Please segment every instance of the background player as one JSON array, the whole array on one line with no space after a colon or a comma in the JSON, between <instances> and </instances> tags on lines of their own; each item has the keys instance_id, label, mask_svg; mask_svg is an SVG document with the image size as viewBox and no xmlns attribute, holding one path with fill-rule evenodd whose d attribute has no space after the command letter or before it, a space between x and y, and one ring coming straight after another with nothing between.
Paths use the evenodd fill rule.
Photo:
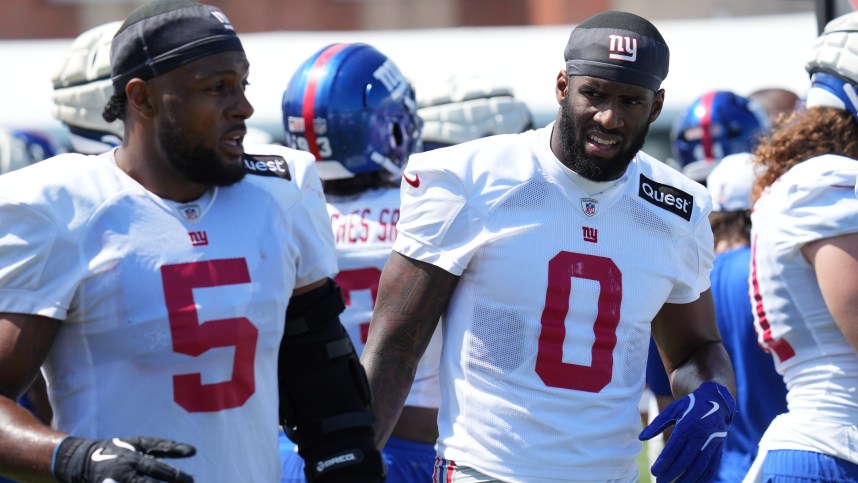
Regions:
<instances>
[{"instance_id":1,"label":"background player","mask_svg":"<svg viewBox=\"0 0 858 483\"><path fill-rule=\"evenodd\" d=\"M393 187L401 175L401 170L411 153L421 149L420 122L413 90L394 63L374 48L365 44L332 44L321 49L305 61L295 72L284 93L282 103L283 119L288 145L313 153L321 176L336 246L339 270L335 280L343 291L347 308L343 316L343 322L358 352L363 349L380 273L395 238L399 211L398 191ZM386 453L389 481L416 481L422 466L425 474L432 474L420 457L429 442L429 468L434 454L431 444L437 431L434 420L437 403L437 353L426 358L417 376L422 385L413 393L411 403L403 413L400 433ZM302 462L287 458L284 468L284 477L298 473L294 467Z\"/></svg>"},{"instance_id":2,"label":"background player","mask_svg":"<svg viewBox=\"0 0 858 483\"><path fill-rule=\"evenodd\" d=\"M73 41L62 62L52 77L52 115L68 129L70 143L73 151L82 154L99 154L120 145L124 134L124 124L119 120L108 122L101 116L104 108L113 93L113 84L111 78L110 49L113 37L122 25L122 21L114 21L93 28L82 33Z\"/></svg>"},{"instance_id":3,"label":"background player","mask_svg":"<svg viewBox=\"0 0 858 483\"><path fill-rule=\"evenodd\" d=\"M748 283L750 266L751 194L756 175L756 170L750 153L740 153L727 156L720 160L707 178L706 183L713 200L713 210L709 217L714 236L716 255L711 276L713 297L718 325L734 370L737 388L736 402L738 410L725 441L721 462L714 481L727 483L740 482L750 468L757 454L759 441L771 421L787 409L786 388L781 377L776 372L769 356L760 349L753 327L753 308Z\"/></svg>"},{"instance_id":4,"label":"background player","mask_svg":"<svg viewBox=\"0 0 858 483\"><path fill-rule=\"evenodd\" d=\"M38 162L58 154L60 150L52 140L42 133L30 130L14 129L0 129L0 174L10 172Z\"/></svg>"},{"instance_id":5,"label":"background player","mask_svg":"<svg viewBox=\"0 0 858 483\"><path fill-rule=\"evenodd\" d=\"M856 90L858 83L858 11L830 21L814 45L806 67L812 83L806 95L806 110L801 111L759 145L753 156L761 169L753 195L758 196L752 216L752 250L750 288L759 343L769 351L788 388L788 412L777 417L768 428L760 443L760 452L745 481L858 481L858 458L853 447L858 428L858 332L858 281L854 276L858 267L858 200L855 189L858 172L858 108Z\"/></svg>"},{"instance_id":6,"label":"background player","mask_svg":"<svg viewBox=\"0 0 858 483\"><path fill-rule=\"evenodd\" d=\"M671 133L671 143L676 161L683 174L704 185L707 177L720 159L730 154L750 152L760 137L769 126L768 119L762 108L750 102L744 97L729 91L708 91L692 102L675 121Z\"/></svg>"},{"instance_id":7,"label":"background player","mask_svg":"<svg viewBox=\"0 0 858 483\"><path fill-rule=\"evenodd\" d=\"M346 297L347 307L342 319L359 351L365 342L381 271L397 235L396 225L399 217L399 185L402 168L410 154L421 149L421 140L428 138L434 147L501 132L519 132L530 126L530 114L522 103L516 101L508 89L487 87L484 79L457 79L417 101L409 84L392 61L372 47L364 44L333 44L312 55L295 73L284 94L282 107L287 138L291 145L313 152L318 159L336 243L340 271L336 278ZM434 445L437 434L436 418L439 400L438 363L440 340L437 333L418 367L414 384L384 454L388 467L388 482L430 481L435 456ZM284 481L300 481L300 465L285 443Z\"/></svg>"},{"instance_id":8,"label":"background player","mask_svg":"<svg viewBox=\"0 0 858 483\"><path fill-rule=\"evenodd\" d=\"M763 109L769 121L770 128L778 126L790 117L794 111L802 107L802 102L799 96L793 91L779 87L765 87L752 92L747 96L748 100Z\"/></svg>"},{"instance_id":9,"label":"background player","mask_svg":"<svg viewBox=\"0 0 858 483\"><path fill-rule=\"evenodd\" d=\"M749 154L760 138L781 113L778 109L791 108L788 92L777 89L765 89L755 94L768 109L730 91L710 91L697 98L676 122L672 133L674 153L683 165L683 173L704 185L713 180L716 185L708 188L713 200L713 210L709 217L713 231L716 255L711 276L713 297L718 325L734 369L737 387L737 413L725 442L723 454L716 481L732 482L741 480L756 455L758 442L765 428L774 417L785 409L785 387L758 346L752 327L751 303L747 295L748 264L750 249L750 191L755 179ZM667 378L660 364L648 364L648 381L659 398L659 410L665 407L673 397L660 380Z\"/></svg>"}]
</instances>

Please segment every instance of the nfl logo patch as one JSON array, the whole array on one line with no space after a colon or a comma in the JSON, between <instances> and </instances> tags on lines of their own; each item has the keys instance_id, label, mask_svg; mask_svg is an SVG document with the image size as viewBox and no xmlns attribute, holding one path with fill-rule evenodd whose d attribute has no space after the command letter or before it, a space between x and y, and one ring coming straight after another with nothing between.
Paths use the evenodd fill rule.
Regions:
<instances>
[{"instance_id":1,"label":"nfl logo patch","mask_svg":"<svg viewBox=\"0 0 858 483\"><path fill-rule=\"evenodd\" d=\"M598 200L591 198L582 198L581 201L582 207L584 214L590 217L594 216L596 213L596 209L598 202Z\"/></svg>"},{"instance_id":2,"label":"nfl logo patch","mask_svg":"<svg viewBox=\"0 0 858 483\"><path fill-rule=\"evenodd\" d=\"M179 207L178 206L178 210L185 219L190 222L195 222L199 220L201 212L199 205L184 205Z\"/></svg>"}]
</instances>

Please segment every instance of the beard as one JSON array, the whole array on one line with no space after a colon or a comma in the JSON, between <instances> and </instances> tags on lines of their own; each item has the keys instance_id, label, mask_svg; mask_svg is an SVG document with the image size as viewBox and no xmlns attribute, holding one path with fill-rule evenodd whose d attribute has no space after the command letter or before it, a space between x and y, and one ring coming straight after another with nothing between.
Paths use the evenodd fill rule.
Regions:
<instances>
[{"instance_id":1,"label":"beard","mask_svg":"<svg viewBox=\"0 0 858 483\"><path fill-rule=\"evenodd\" d=\"M158 137L161 147L168 156L168 164L189 181L206 186L229 186L241 180L245 175L245 171L241 162L231 163L221 162L215 149L204 147L194 141L194 136L187 134L180 124L168 116L163 116L160 122L159 133Z\"/></svg>"},{"instance_id":2,"label":"beard","mask_svg":"<svg viewBox=\"0 0 858 483\"><path fill-rule=\"evenodd\" d=\"M567 101L561 104L561 115L556 125L561 141L563 158L561 158L564 165L586 179L598 182L610 181L617 179L625 173L631 161L644 144L649 128L648 122L639 127L632 135L632 141L629 147L621 151L612 158L595 160L588 157L585 151L585 140L577 122L571 105L571 98L567 98Z\"/></svg>"}]
</instances>

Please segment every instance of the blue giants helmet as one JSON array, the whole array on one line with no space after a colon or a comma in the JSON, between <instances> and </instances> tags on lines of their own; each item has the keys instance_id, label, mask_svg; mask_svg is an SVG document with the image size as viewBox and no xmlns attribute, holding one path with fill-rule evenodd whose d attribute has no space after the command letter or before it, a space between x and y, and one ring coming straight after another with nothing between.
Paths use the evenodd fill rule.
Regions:
<instances>
[{"instance_id":1,"label":"blue giants helmet","mask_svg":"<svg viewBox=\"0 0 858 483\"><path fill-rule=\"evenodd\" d=\"M12 130L0 129L0 174L16 170L59 154L60 150L56 143L43 133L29 130Z\"/></svg>"},{"instance_id":2,"label":"blue giants helmet","mask_svg":"<svg viewBox=\"0 0 858 483\"><path fill-rule=\"evenodd\" d=\"M389 179L398 179L410 154L421 150L420 122L413 89L392 61L373 47L362 43L348 44L339 43L326 46L303 63L290 80L282 99L282 113L287 142L290 147L311 152L316 156L318 173L324 181L350 178L363 173L380 172L389 174Z\"/></svg>"},{"instance_id":3,"label":"blue giants helmet","mask_svg":"<svg viewBox=\"0 0 858 483\"><path fill-rule=\"evenodd\" d=\"M728 91L712 91L704 94L691 103L674 124L671 136L675 160L679 163L684 174L698 181L704 181L719 160L727 155L751 151L756 143L759 135L768 127L768 121L764 112L746 98Z\"/></svg>"}]
</instances>

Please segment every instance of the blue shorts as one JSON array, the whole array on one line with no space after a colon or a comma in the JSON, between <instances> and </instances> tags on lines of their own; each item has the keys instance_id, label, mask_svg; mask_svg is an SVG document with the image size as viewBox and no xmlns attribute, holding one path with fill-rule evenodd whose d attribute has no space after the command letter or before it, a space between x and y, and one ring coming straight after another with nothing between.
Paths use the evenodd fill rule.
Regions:
<instances>
[{"instance_id":1,"label":"blue shorts","mask_svg":"<svg viewBox=\"0 0 858 483\"><path fill-rule=\"evenodd\" d=\"M305 483L306 481L303 469L304 465L303 458L298 454L296 446L285 434L281 429L279 432L279 452L282 471L280 483Z\"/></svg>"},{"instance_id":2,"label":"blue shorts","mask_svg":"<svg viewBox=\"0 0 858 483\"><path fill-rule=\"evenodd\" d=\"M807 483L811 482L828 483L841 483L858 482L858 466L842 459L816 452L797 450L770 450L767 454L763 463L762 481L768 483Z\"/></svg>"},{"instance_id":3,"label":"blue shorts","mask_svg":"<svg viewBox=\"0 0 858 483\"><path fill-rule=\"evenodd\" d=\"M657 346L653 338L651 336L646 371L646 382L652 392L657 396L666 396L673 397L669 379L659 354Z\"/></svg>"},{"instance_id":4,"label":"blue shorts","mask_svg":"<svg viewBox=\"0 0 858 483\"><path fill-rule=\"evenodd\" d=\"M421 443L398 438L390 437L382 452L388 470L387 483L430 483L434 469L436 452L433 444Z\"/></svg>"}]
</instances>

